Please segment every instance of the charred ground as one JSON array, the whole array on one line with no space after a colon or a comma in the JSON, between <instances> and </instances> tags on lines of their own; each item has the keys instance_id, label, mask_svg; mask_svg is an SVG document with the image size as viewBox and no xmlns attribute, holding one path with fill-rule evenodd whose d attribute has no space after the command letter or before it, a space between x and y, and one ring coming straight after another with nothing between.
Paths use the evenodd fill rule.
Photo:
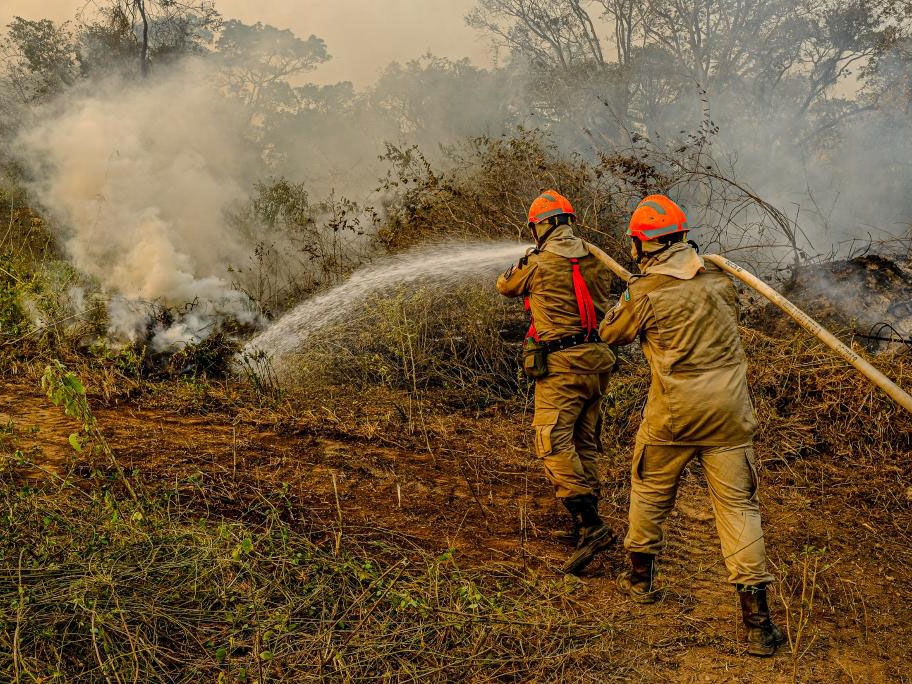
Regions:
<instances>
[{"instance_id":1,"label":"charred ground","mask_svg":"<svg viewBox=\"0 0 912 684\"><path fill-rule=\"evenodd\" d=\"M912 272L900 262L878 254L869 254L815 266L807 266L793 270L783 288L783 294L797 302L807 310L814 311L816 318L839 330L850 330L864 336L859 339L886 337L899 341L906 338L903 331L912 330ZM886 340L869 339L871 349L887 348Z\"/></svg>"}]
</instances>

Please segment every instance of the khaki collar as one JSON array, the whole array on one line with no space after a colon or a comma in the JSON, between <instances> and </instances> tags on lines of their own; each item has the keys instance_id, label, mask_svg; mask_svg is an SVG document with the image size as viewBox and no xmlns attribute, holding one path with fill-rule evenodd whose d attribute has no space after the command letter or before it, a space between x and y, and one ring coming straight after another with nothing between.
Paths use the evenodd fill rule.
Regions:
<instances>
[{"instance_id":1,"label":"khaki collar","mask_svg":"<svg viewBox=\"0 0 912 684\"><path fill-rule=\"evenodd\" d=\"M541 248L541 251L547 251L566 258L581 258L588 255L588 249L584 241L574 235L572 228L568 225L561 225L554 229Z\"/></svg>"},{"instance_id":2,"label":"khaki collar","mask_svg":"<svg viewBox=\"0 0 912 684\"><path fill-rule=\"evenodd\" d=\"M652 258L648 257L640 264L640 269L643 274L659 274L666 275L683 280L690 280L706 268L702 259L689 243L676 243L665 251Z\"/></svg>"}]
</instances>

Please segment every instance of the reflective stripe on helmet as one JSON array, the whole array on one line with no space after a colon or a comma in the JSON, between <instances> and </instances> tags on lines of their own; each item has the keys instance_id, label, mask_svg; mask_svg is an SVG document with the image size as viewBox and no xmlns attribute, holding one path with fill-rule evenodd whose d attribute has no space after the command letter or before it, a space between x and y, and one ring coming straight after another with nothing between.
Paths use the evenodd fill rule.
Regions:
<instances>
[{"instance_id":1,"label":"reflective stripe on helmet","mask_svg":"<svg viewBox=\"0 0 912 684\"><path fill-rule=\"evenodd\" d=\"M640 203L639 207L640 206L647 206L655 209L658 213L662 215L666 215L666 211L661 205L656 202L645 200Z\"/></svg>"},{"instance_id":2,"label":"reflective stripe on helmet","mask_svg":"<svg viewBox=\"0 0 912 684\"><path fill-rule=\"evenodd\" d=\"M558 208L535 215L536 221L542 221L553 216L558 215L565 213L562 209Z\"/></svg>"},{"instance_id":3,"label":"reflective stripe on helmet","mask_svg":"<svg viewBox=\"0 0 912 684\"><path fill-rule=\"evenodd\" d=\"M649 239L652 239L677 232L682 232L687 230L686 223L682 224L675 224L664 227L652 229L642 229L642 233Z\"/></svg>"}]
</instances>

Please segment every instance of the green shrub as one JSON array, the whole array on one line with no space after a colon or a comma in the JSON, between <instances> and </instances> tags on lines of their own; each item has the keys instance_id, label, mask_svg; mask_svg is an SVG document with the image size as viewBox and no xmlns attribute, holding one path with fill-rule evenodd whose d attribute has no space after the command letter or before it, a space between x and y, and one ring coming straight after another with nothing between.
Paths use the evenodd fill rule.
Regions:
<instances>
[{"instance_id":1,"label":"green shrub","mask_svg":"<svg viewBox=\"0 0 912 684\"><path fill-rule=\"evenodd\" d=\"M625 260L627 252L621 228L626 225L629 211L645 190L653 190L668 182L656 170L635 158L619 155L602 157L596 164L577 156L561 156L542 131L519 129L514 136L499 138L477 137L449 150L447 170L434 169L418 148L399 148L388 144L385 158L392 166L382 187L396 196L386 208L386 219L379 231L379 239L391 251L398 251L420 242L447 239L483 240L498 239L530 239L527 228L528 206L543 189L554 188L571 199L578 216L577 234ZM645 167L653 174L643 177Z\"/></svg>"},{"instance_id":2,"label":"green shrub","mask_svg":"<svg viewBox=\"0 0 912 684\"><path fill-rule=\"evenodd\" d=\"M251 201L229 213L229 222L252 248L248 263L231 264L230 269L234 274L234 287L248 296L265 317L277 316L295 303L321 289L339 282L362 261L362 246L370 241L364 237L371 226L374 217L370 208L364 209L349 199L332 195L322 201L313 202L303 183L294 183L282 178L256 183Z\"/></svg>"},{"instance_id":3,"label":"green shrub","mask_svg":"<svg viewBox=\"0 0 912 684\"><path fill-rule=\"evenodd\" d=\"M11 270L12 266L6 261L0 261L0 342L10 342L22 336L27 328L27 320L20 302L18 280Z\"/></svg>"}]
</instances>

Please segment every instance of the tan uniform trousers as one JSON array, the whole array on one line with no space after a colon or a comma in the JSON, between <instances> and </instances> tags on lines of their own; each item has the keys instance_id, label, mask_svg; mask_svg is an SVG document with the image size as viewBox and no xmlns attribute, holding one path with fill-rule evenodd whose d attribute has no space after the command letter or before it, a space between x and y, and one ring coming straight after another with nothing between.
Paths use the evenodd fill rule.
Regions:
<instances>
[{"instance_id":1,"label":"tan uniform trousers","mask_svg":"<svg viewBox=\"0 0 912 684\"><path fill-rule=\"evenodd\" d=\"M635 448L631 478L631 496L629 514L629 529L625 541L627 551L658 554L664 546L663 524L673 507L681 474L685 466L694 458L699 458L705 472L724 559L729 572L729 582L750 585L764 584L774 580L767 570L767 560L759 510L758 481L752 445L729 447L650 445L638 443Z\"/></svg>"},{"instance_id":2,"label":"tan uniform trousers","mask_svg":"<svg viewBox=\"0 0 912 684\"><path fill-rule=\"evenodd\" d=\"M610 379L610 373L581 374L558 372L537 380L535 388L535 411L534 420L536 453L542 459L546 476L553 485L558 498L599 493L600 485L597 467L597 457L601 450L600 434L601 426L600 401Z\"/></svg>"}]
</instances>

